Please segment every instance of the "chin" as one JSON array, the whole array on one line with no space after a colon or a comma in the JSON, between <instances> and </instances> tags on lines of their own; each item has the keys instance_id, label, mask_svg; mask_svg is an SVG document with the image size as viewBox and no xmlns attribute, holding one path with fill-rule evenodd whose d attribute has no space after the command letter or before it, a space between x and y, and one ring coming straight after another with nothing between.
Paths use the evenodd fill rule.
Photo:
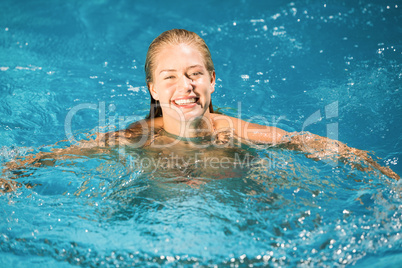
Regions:
<instances>
[{"instance_id":1,"label":"chin","mask_svg":"<svg viewBox=\"0 0 402 268\"><path fill-rule=\"evenodd\" d=\"M209 107L206 108L206 109L199 106L192 109L185 110L187 109L185 109L180 111L181 115L178 114L178 110L174 109L170 110L170 109L165 111L166 116L167 115L169 114L169 117L176 118L176 120L182 120L186 122L188 122L202 118L208 111Z\"/></svg>"},{"instance_id":2,"label":"chin","mask_svg":"<svg viewBox=\"0 0 402 268\"><path fill-rule=\"evenodd\" d=\"M197 109L192 111L186 112L183 113L185 122L186 121L191 121L201 119L206 113L206 111Z\"/></svg>"}]
</instances>

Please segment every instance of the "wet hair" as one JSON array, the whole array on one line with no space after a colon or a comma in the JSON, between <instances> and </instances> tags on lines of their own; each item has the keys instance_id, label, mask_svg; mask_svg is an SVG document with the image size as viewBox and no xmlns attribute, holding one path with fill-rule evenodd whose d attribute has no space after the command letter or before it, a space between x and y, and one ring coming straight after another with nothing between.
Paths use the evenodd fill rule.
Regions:
<instances>
[{"instance_id":1,"label":"wet hair","mask_svg":"<svg viewBox=\"0 0 402 268\"><path fill-rule=\"evenodd\" d=\"M165 46L170 45L175 45L184 44L191 45L198 49L201 53L203 57L205 65L210 74L215 70L209 49L204 40L200 36L193 32L183 29L173 29L164 32L154 39L150 45L147 52L145 66L146 81L149 89L149 83L153 81L153 73L155 69L157 63L155 61L158 54ZM150 112L147 118L154 118L162 116L162 110L160 105L158 101L154 99L151 94ZM213 114L212 100L209 106L209 111Z\"/></svg>"}]
</instances>

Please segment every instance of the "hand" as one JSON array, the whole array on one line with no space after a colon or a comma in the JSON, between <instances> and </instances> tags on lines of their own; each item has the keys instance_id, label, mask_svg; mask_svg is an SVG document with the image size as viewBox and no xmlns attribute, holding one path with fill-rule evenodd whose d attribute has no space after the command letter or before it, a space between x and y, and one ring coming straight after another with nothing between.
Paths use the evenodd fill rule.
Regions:
<instances>
[{"instance_id":1,"label":"hand","mask_svg":"<svg viewBox=\"0 0 402 268\"><path fill-rule=\"evenodd\" d=\"M339 160L350 165L354 168L364 171L371 171L375 169L387 176L396 180L400 180L400 176L393 171L388 167L382 166L370 157L367 151L365 151L350 147L341 142L309 133L299 133L290 137L290 141L288 144L290 149L298 150L307 153L307 157L310 158L319 160L328 159L336 161Z\"/></svg>"}]
</instances>

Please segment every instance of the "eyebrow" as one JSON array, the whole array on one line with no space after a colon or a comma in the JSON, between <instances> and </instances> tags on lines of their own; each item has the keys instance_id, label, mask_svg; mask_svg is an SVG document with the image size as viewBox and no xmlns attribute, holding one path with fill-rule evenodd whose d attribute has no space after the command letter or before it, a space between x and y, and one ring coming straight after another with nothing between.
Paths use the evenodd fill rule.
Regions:
<instances>
[{"instance_id":1,"label":"eyebrow","mask_svg":"<svg viewBox=\"0 0 402 268\"><path fill-rule=\"evenodd\" d=\"M173 72L178 70L175 69L165 69L161 70L159 74L161 74L163 72ZM186 68L186 70L192 69L193 68L200 67L202 68L203 66L199 64L195 64L197 65L193 65Z\"/></svg>"},{"instance_id":2,"label":"eyebrow","mask_svg":"<svg viewBox=\"0 0 402 268\"><path fill-rule=\"evenodd\" d=\"M195 65L190 66L185 70L188 70L194 68L199 67L203 68L203 66L199 64L197 64Z\"/></svg>"},{"instance_id":3,"label":"eyebrow","mask_svg":"<svg viewBox=\"0 0 402 268\"><path fill-rule=\"evenodd\" d=\"M161 74L163 72L172 72L177 70L175 69L163 69L165 70L161 70L159 74Z\"/></svg>"}]
</instances>

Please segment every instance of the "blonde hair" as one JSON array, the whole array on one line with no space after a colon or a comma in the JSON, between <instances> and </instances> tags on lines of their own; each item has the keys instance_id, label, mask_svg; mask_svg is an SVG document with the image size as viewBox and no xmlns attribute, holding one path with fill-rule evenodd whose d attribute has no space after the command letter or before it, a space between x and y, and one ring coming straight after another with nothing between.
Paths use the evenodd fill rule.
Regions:
<instances>
[{"instance_id":1,"label":"blonde hair","mask_svg":"<svg viewBox=\"0 0 402 268\"><path fill-rule=\"evenodd\" d=\"M211 73L215 70L209 49L204 40L200 36L193 32L183 29L173 29L164 32L154 39L150 45L147 52L145 66L146 81L148 86L150 82L153 82L153 73L156 65L155 60L157 55L165 46L170 45L176 45L183 44L192 45L196 47L201 53L204 59L204 63L208 71ZM147 118L154 118L162 116L162 111L160 106L158 102L151 96L151 103L150 112ZM212 100L209 107L210 112L213 113Z\"/></svg>"}]
</instances>

